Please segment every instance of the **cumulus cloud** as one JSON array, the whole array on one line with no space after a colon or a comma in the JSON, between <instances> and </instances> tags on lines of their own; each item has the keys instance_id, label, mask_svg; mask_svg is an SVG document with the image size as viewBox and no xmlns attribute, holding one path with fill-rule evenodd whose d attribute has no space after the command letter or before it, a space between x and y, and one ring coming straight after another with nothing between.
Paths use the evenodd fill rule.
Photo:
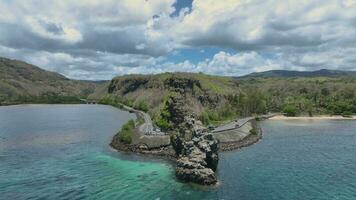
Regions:
<instances>
[{"instance_id":1,"label":"cumulus cloud","mask_svg":"<svg viewBox=\"0 0 356 200\"><path fill-rule=\"evenodd\" d=\"M209 0L193 0L191 8L176 8L174 0L75 0L50 0L46 1L30 0L0 0L0 56L4 56L24 60L50 70L59 72L71 78L84 79L109 79L116 75L132 73L158 73L168 71L186 71L235 76L257 71L276 69L314 70L323 68L355 70L356 34L356 4L354 0L308 0L294 1L272 0L227 0L223 1ZM203 58L197 62L190 61L188 55L186 61L178 62L169 57L182 49L197 49L202 52L209 47L217 47L224 50L217 52L208 59ZM231 48L236 53L228 53Z\"/></svg>"},{"instance_id":2,"label":"cumulus cloud","mask_svg":"<svg viewBox=\"0 0 356 200\"><path fill-rule=\"evenodd\" d=\"M217 1L211 0L206 0L202 1L193 1L193 5L192 12L184 17L181 23L173 28L178 38L184 43L188 45L206 45L227 46L238 50L267 49L271 50L275 48L280 48L284 46L296 47L315 46L331 42L336 43L347 43L356 41L355 36L356 32L355 28L351 25L354 21L356 16L355 11L356 5L351 3L352 1L321 0L303 1L282 1L268 0L264 1L238 0Z\"/></svg>"}]
</instances>

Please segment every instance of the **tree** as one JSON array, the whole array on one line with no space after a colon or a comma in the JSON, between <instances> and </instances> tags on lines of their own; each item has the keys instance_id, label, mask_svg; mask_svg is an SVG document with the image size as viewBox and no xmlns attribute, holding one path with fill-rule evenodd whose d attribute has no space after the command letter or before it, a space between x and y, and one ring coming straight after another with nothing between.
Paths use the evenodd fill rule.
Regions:
<instances>
[{"instance_id":1,"label":"tree","mask_svg":"<svg viewBox=\"0 0 356 200\"><path fill-rule=\"evenodd\" d=\"M296 116L297 114L297 108L293 105L288 105L284 107L283 111L284 115L289 116Z\"/></svg>"}]
</instances>

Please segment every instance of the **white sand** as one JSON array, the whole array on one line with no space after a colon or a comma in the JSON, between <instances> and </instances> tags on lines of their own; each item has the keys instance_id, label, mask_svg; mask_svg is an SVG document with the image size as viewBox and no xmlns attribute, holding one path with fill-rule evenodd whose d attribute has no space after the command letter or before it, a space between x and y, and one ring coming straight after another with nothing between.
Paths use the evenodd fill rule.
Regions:
<instances>
[{"instance_id":1,"label":"white sand","mask_svg":"<svg viewBox=\"0 0 356 200\"><path fill-rule=\"evenodd\" d=\"M314 119L318 120L325 119L334 119L351 120L356 120L356 116L354 115L351 117L345 117L338 115L320 115L311 117L307 116L289 117L282 115L277 115L269 119L274 120L285 120L292 119L290 120L303 119Z\"/></svg>"}]
</instances>

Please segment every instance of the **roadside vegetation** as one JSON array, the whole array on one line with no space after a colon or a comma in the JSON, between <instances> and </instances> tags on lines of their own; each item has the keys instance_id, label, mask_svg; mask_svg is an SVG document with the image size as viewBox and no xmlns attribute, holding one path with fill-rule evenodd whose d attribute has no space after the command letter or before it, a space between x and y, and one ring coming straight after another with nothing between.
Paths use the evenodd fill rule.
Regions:
<instances>
[{"instance_id":1,"label":"roadside vegetation","mask_svg":"<svg viewBox=\"0 0 356 200\"><path fill-rule=\"evenodd\" d=\"M258 132L256 128L252 128L250 131L251 134L256 135L257 135Z\"/></svg>"},{"instance_id":2,"label":"roadside vegetation","mask_svg":"<svg viewBox=\"0 0 356 200\"><path fill-rule=\"evenodd\" d=\"M132 135L135 130L135 122L134 120L130 120L125 124L124 124L118 134L119 141L125 144L131 144L132 140Z\"/></svg>"}]
</instances>

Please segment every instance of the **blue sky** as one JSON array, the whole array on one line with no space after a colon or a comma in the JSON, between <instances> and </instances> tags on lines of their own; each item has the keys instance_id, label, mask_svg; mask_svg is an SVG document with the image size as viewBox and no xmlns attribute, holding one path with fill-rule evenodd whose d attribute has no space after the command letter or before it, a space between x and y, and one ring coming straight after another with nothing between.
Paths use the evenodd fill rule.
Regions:
<instances>
[{"instance_id":1,"label":"blue sky","mask_svg":"<svg viewBox=\"0 0 356 200\"><path fill-rule=\"evenodd\" d=\"M177 16L178 15L180 10L183 8L187 8L191 9L192 7L192 2L194 1L190 0L178 0L180 1L176 1L173 5L174 6L176 10L170 15L175 16Z\"/></svg>"},{"instance_id":2,"label":"blue sky","mask_svg":"<svg viewBox=\"0 0 356 200\"><path fill-rule=\"evenodd\" d=\"M70 78L97 80L106 79L125 74L149 74L180 71L189 72L203 72L209 74L228 76L238 76L253 72L277 69L294 70L310 70L325 69L356 70L355 60L356 48L356 0L319 0L297 1L271 0L262 1L256 0L196 0L192 1L184 0L78 0L74 1L52 0L43 1L31 0L0 0L0 56L27 61L45 69L58 72Z\"/></svg>"}]
</instances>

